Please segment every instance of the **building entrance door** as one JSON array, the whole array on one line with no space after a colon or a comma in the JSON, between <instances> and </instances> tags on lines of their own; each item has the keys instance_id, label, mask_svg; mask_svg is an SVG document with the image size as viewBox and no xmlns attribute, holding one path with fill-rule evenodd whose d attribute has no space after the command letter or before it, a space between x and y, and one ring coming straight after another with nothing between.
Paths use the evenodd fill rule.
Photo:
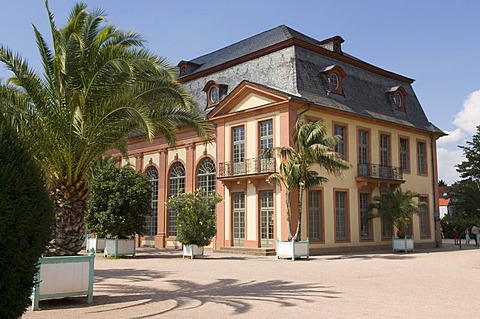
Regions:
<instances>
[{"instance_id":1,"label":"building entrance door","mask_svg":"<svg viewBox=\"0 0 480 319\"><path fill-rule=\"evenodd\" d=\"M274 214L273 195L273 191L262 191L259 193L260 201L260 225L261 247L273 247L274 231Z\"/></svg>"},{"instance_id":2,"label":"building entrance door","mask_svg":"<svg viewBox=\"0 0 480 319\"><path fill-rule=\"evenodd\" d=\"M234 193L233 196L233 246L243 246L245 238L245 195L242 191L242 193Z\"/></svg>"}]
</instances>

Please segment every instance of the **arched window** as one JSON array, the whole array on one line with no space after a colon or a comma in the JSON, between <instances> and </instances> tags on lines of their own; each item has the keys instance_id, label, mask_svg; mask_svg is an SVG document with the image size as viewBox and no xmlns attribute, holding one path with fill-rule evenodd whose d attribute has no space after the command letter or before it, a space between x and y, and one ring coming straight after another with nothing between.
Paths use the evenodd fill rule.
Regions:
<instances>
[{"instance_id":1,"label":"arched window","mask_svg":"<svg viewBox=\"0 0 480 319\"><path fill-rule=\"evenodd\" d=\"M208 158L204 158L199 165L197 179L197 187L202 189L209 193L215 191L216 181L216 172L215 165L212 159Z\"/></svg>"},{"instance_id":2,"label":"arched window","mask_svg":"<svg viewBox=\"0 0 480 319\"><path fill-rule=\"evenodd\" d=\"M185 191L185 168L180 162L176 162L172 167L170 171L169 178L169 197L174 196L180 193ZM168 214L169 214L168 219L168 235L174 237L177 235L177 215L175 210L169 209Z\"/></svg>"},{"instance_id":3,"label":"arched window","mask_svg":"<svg viewBox=\"0 0 480 319\"><path fill-rule=\"evenodd\" d=\"M152 210L150 215L146 217L146 236L154 236L157 234L158 202L158 170L153 166L147 167L146 173L148 177L151 187L151 204Z\"/></svg>"}]
</instances>

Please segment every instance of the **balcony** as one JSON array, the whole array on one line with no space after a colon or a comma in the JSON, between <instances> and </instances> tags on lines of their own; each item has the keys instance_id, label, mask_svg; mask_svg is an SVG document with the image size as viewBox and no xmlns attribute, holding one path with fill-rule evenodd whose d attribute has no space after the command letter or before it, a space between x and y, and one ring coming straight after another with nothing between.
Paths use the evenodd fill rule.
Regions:
<instances>
[{"instance_id":1,"label":"balcony","mask_svg":"<svg viewBox=\"0 0 480 319\"><path fill-rule=\"evenodd\" d=\"M358 176L360 177L375 178L384 179L388 179L403 180L403 173L401 167L387 166L382 166L378 164L373 164L367 163L369 164L358 164Z\"/></svg>"},{"instance_id":2,"label":"balcony","mask_svg":"<svg viewBox=\"0 0 480 319\"><path fill-rule=\"evenodd\" d=\"M276 171L276 166L274 158L249 158L251 159L246 159L242 162L223 162L219 163L218 174L218 179L224 178L244 176L257 175L270 174Z\"/></svg>"},{"instance_id":3,"label":"balcony","mask_svg":"<svg viewBox=\"0 0 480 319\"><path fill-rule=\"evenodd\" d=\"M358 174L356 178L359 188L366 186L394 187L398 187L400 184L406 182L403 179L403 172L400 167L388 166L382 166L379 164L374 164L368 163L366 164L358 164Z\"/></svg>"}]
</instances>

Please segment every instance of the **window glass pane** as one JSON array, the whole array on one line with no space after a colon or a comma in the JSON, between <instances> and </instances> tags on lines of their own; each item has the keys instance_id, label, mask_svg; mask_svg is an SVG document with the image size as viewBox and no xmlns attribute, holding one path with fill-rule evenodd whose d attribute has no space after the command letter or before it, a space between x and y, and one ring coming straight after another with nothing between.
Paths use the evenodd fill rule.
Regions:
<instances>
[{"instance_id":1,"label":"window glass pane","mask_svg":"<svg viewBox=\"0 0 480 319\"><path fill-rule=\"evenodd\" d=\"M321 240L321 210L320 202L321 204L320 194L321 194L319 190L310 190L308 194L309 208L309 231L308 235L309 239L314 240Z\"/></svg>"},{"instance_id":2,"label":"window glass pane","mask_svg":"<svg viewBox=\"0 0 480 319\"><path fill-rule=\"evenodd\" d=\"M366 219L369 214L369 194L361 193L360 196L359 200L360 204L360 216L361 220L360 225L360 231L361 237L362 239L366 239L371 238L371 236L370 231L371 233L369 221L367 220Z\"/></svg>"},{"instance_id":3,"label":"window glass pane","mask_svg":"<svg viewBox=\"0 0 480 319\"><path fill-rule=\"evenodd\" d=\"M335 192L336 218L336 240L347 240L347 218L346 213L347 215L346 204L346 192Z\"/></svg>"},{"instance_id":4,"label":"window glass pane","mask_svg":"<svg viewBox=\"0 0 480 319\"><path fill-rule=\"evenodd\" d=\"M174 196L180 193L185 191L185 171L184 167L181 163L177 162L172 167L169 176L169 197ZM173 237L177 235L177 218L176 211L170 208L168 211L169 216L168 221L168 235Z\"/></svg>"},{"instance_id":5,"label":"window glass pane","mask_svg":"<svg viewBox=\"0 0 480 319\"><path fill-rule=\"evenodd\" d=\"M151 188L151 205L152 209L150 214L152 215L146 216L146 231L145 236L155 236L157 233L157 229L158 207L158 171L155 167L151 166L147 169L146 173L148 177Z\"/></svg>"}]
</instances>

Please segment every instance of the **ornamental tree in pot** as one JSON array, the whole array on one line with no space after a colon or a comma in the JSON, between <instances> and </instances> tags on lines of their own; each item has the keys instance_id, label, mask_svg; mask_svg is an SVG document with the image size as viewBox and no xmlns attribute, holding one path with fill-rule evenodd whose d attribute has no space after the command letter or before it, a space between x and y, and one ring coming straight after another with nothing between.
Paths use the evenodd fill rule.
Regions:
<instances>
[{"instance_id":1,"label":"ornamental tree in pot","mask_svg":"<svg viewBox=\"0 0 480 319\"><path fill-rule=\"evenodd\" d=\"M327 130L323 121L307 121L299 116L292 134L292 142L297 147L287 146L273 147L272 152L279 160L279 171L270 175L268 178L269 183L273 185L283 185L286 190L286 218L288 242L282 241L277 241L277 257L286 257L295 259L295 255L308 257L309 253L309 241L300 242L302 235L302 216L307 214L303 210L303 198L305 193L308 193L309 188L327 183L328 178L319 174L319 169L323 169L326 173L338 176L345 170L350 168L351 164L343 159L342 155L335 151L335 146L343 138L339 135L327 136ZM292 233L291 222L291 196L294 189L298 189L298 215L297 224Z\"/></svg>"},{"instance_id":2,"label":"ornamental tree in pot","mask_svg":"<svg viewBox=\"0 0 480 319\"><path fill-rule=\"evenodd\" d=\"M222 201L222 197L214 192L208 193L202 189L198 189L191 193L181 193L174 196L170 197L167 203L168 208L176 211L177 217L177 240L184 245L184 256L189 255L192 259L196 255L203 255L203 247L209 245L212 239L216 234L216 220L215 205ZM197 248L202 247L201 250ZM195 252L196 248L198 252Z\"/></svg>"},{"instance_id":3,"label":"ornamental tree in pot","mask_svg":"<svg viewBox=\"0 0 480 319\"><path fill-rule=\"evenodd\" d=\"M374 218L381 218L384 222L395 226L397 238L392 238L392 243L393 251L402 250L406 252L409 250L413 251L413 238L407 238L406 233L407 226L410 222L413 215L419 213L419 208L427 205L423 202L415 202L413 198L418 198L419 194L409 190L403 192L400 187L395 190L386 189L384 194L381 196L375 196L372 203L370 205L370 209L373 211L365 218L368 220Z\"/></svg>"},{"instance_id":4,"label":"ornamental tree in pot","mask_svg":"<svg viewBox=\"0 0 480 319\"><path fill-rule=\"evenodd\" d=\"M146 216L151 212L151 191L147 176L142 172L135 172L131 166L125 166L121 168L117 168L113 162L111 160L103 166L95 169L89 183L90 192L87 203L88 209L86 216L86 220L89 230L95 233L104 234L107 238L105 245L105 254L116 256L130 254L135 255L135 242L134 238L135 234L143 235L146 229L145 220ZM112 251L113 247L118 245L124 241L131 249L130 251L120 252Z\"/></svg>"}]
</instances>

